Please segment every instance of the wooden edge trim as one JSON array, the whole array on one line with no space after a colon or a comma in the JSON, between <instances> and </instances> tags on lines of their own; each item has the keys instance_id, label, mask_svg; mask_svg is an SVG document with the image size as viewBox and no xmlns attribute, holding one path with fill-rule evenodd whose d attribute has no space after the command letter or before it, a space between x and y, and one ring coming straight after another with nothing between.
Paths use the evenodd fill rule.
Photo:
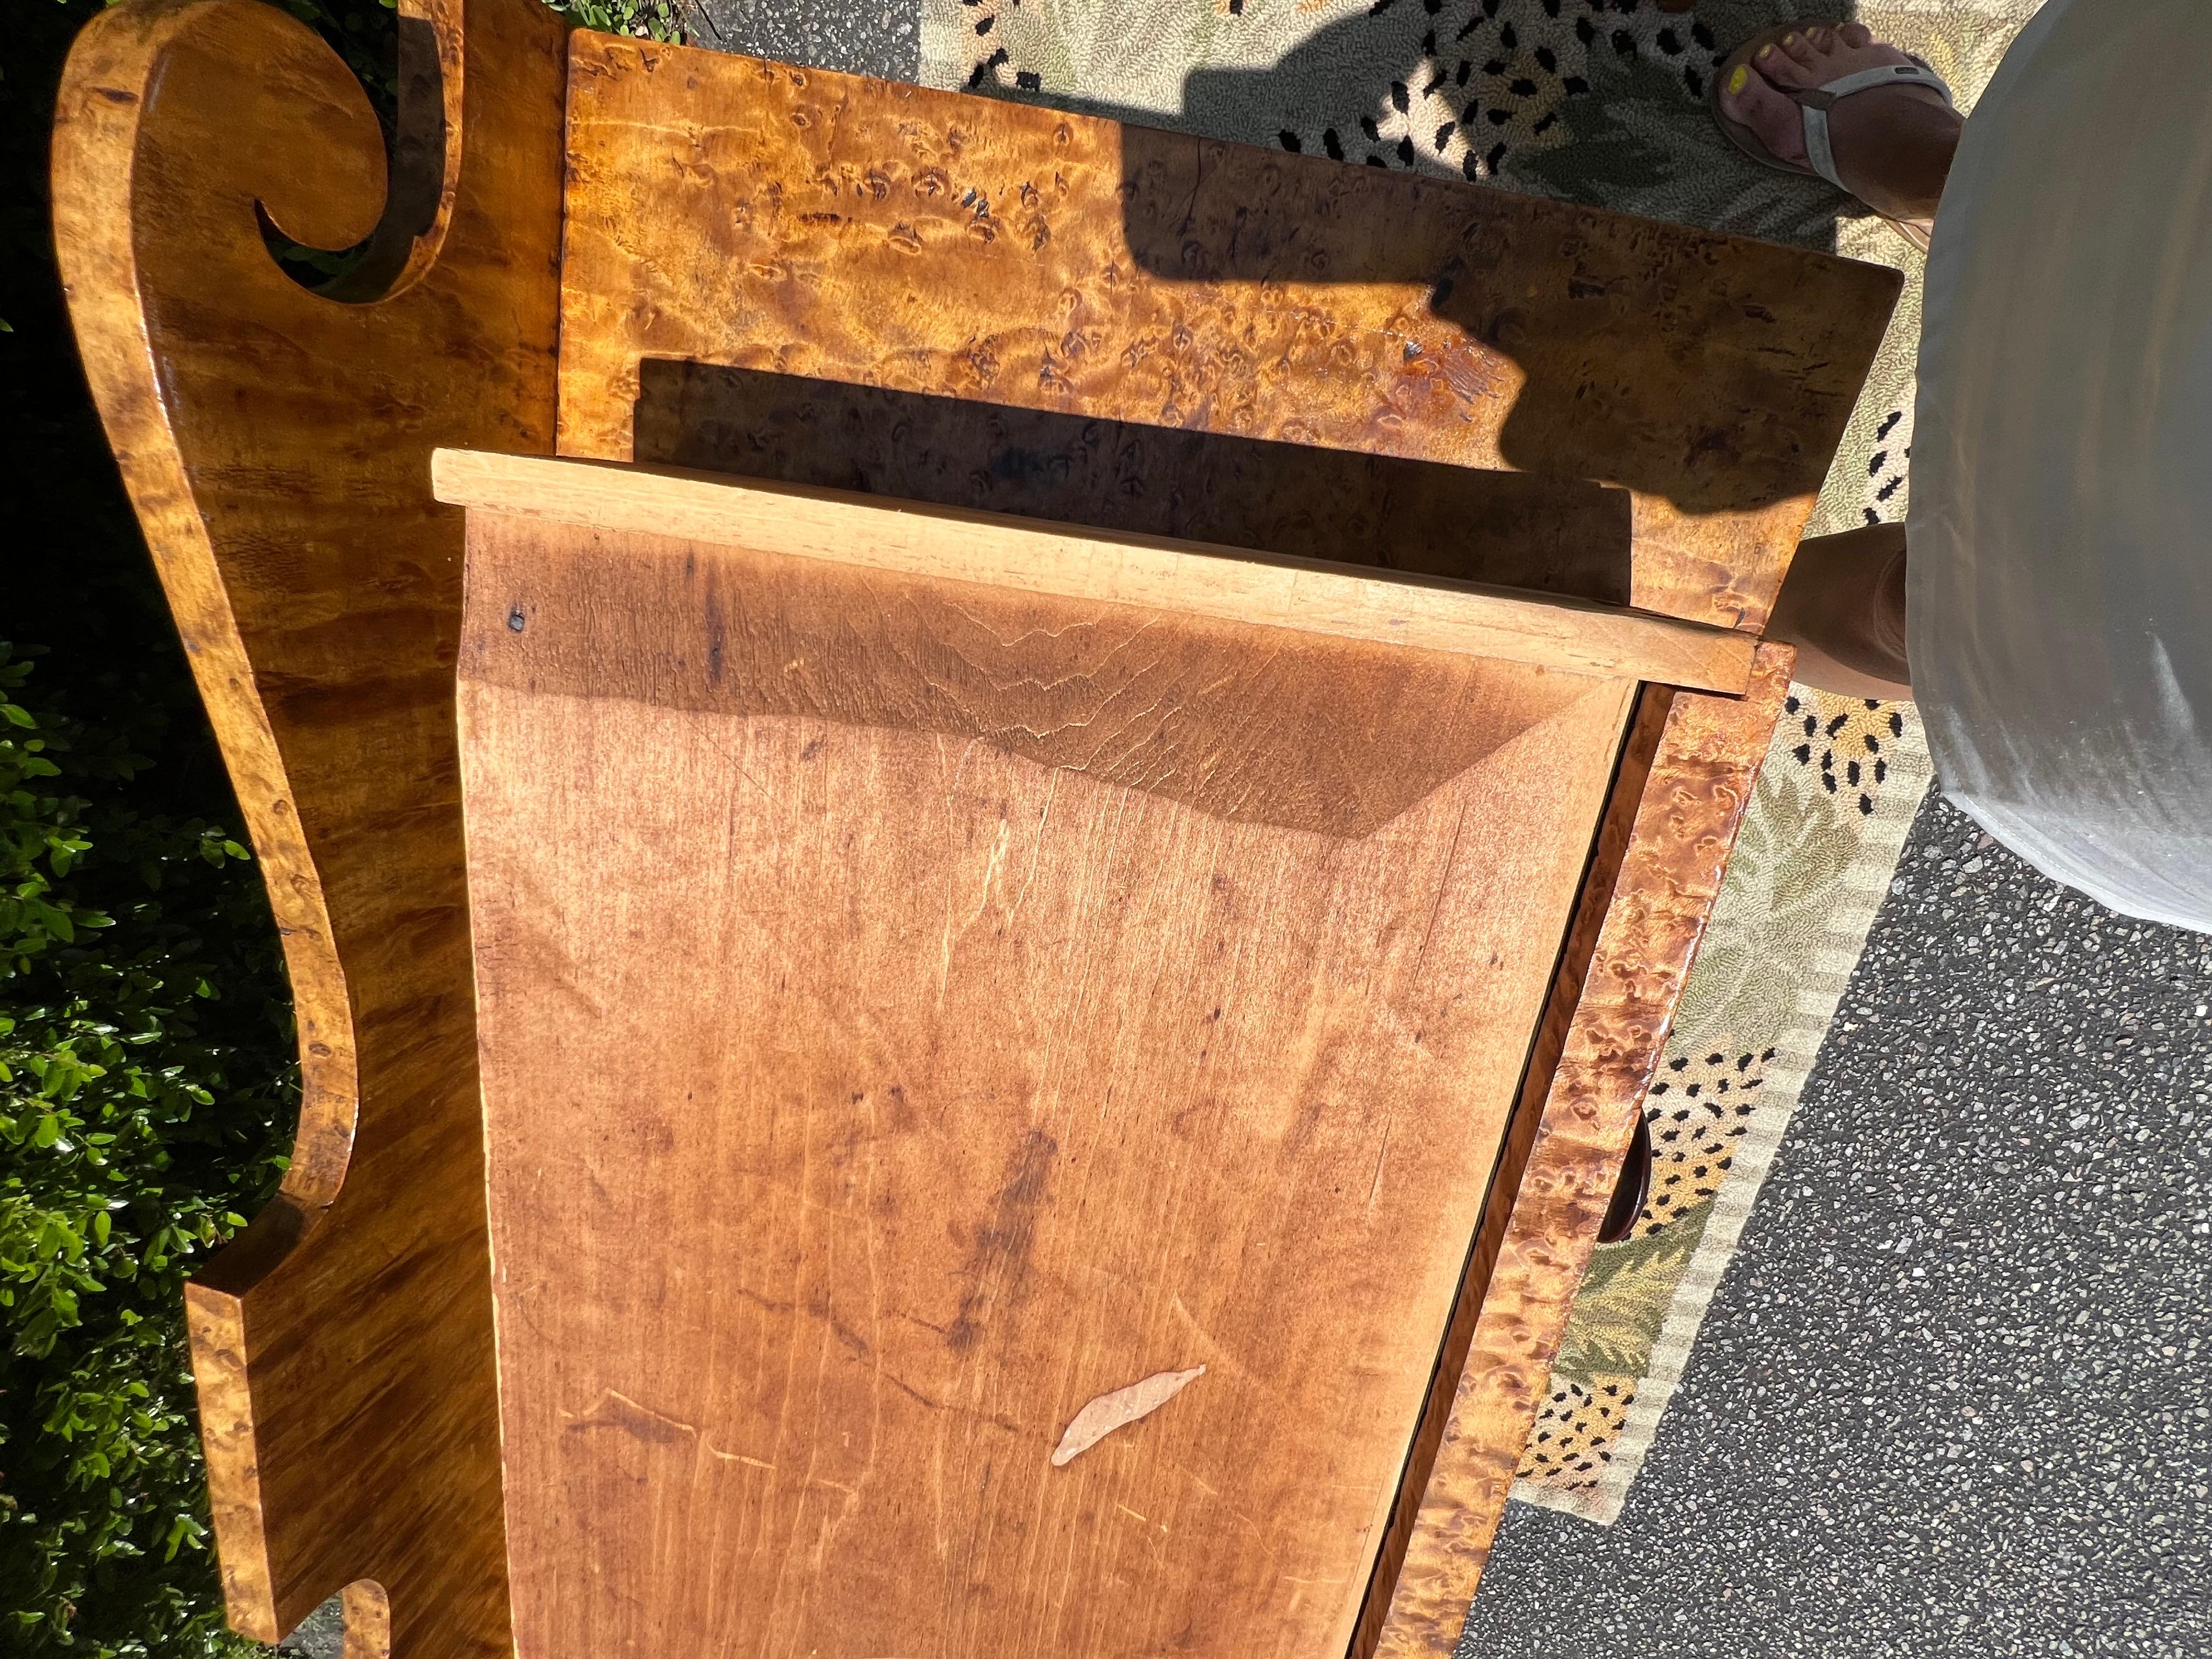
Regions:
<instances>
[{"instance_id":1,"label":"wooden edge trim","mask_svg":"<svg viewBox=\"0 0 2212 1659\"><path fill-rule=\"evenodd\" d=\"M1569 1023L1534 1124L1512 1127L1475 1243L1461 1305L1478 1310L1402 1551L1384 1615L1362 1620L1351 1659L1428 1659L1455 1650L1637 1116L1664 1044L1786 694L1794 653L1786 646L1760 646L1750 689L1741 701L1680 694L1670 697ZM1370 1598L1379 1603L1386 1584L1379 1571ZM1547 1074L1532 1065L1530 1087L1544 1086ZM1517 1140L1525 1166L1512 1178Z\"/></svg>"},{"instance_id":2,"label":"wooden edge trim","mask_svg":"<svg viewBox=\"0 0 2212 1659\"><path fill-rule=\"evenodd\" d=\"M532 0L402 0L402 161L438 161L436 210L391 188L384 137L358 78L311 28L260 0L129 0L89 17L72 44L56 95L52 156L53 238L86 378L155 563L261 867L296 1008L303 1097L283 1190L195 1274L184 1294L217 1559L232 1627L270 1643L333 1590L374 1579L405 1659L495 1659L510 1650L481 1190L466 1131L477 1123L461 908L422 896L416 860L461 891L457 800L443 830L434 816L450 763L450 665L440 681L436 635L458 618L458 514L429 506L423 462L432 440L551 443L564 21ZM262 219L315 248L408 232L408 273L371 308L302 291L269 255ZM382 787L332 787L369 754ZM455 1169L462 1178L429 1189L415 1178L423 1167ZM473 134L460 203L463 91ZM374 618L348 614L365 592Z\"/></svg>"},{"instance_id":3,"label":"wooden edge trim","mask_svg":"<svg viewBox=\"0 0 2212 1659\"><path fill-rule=\"evenodd\" d=\"M185 1289L190 1356L199 1415L199 1435L210 1469L209 1494L227 1608L233 1628L256 1641L272 1644L288 1633L278 1626L267 1539L260 1522L262 1501L248 1371L245 1309L237 1297L190 1282Z\"/></svg>"},{"instance_id":4,"label":"wooden edge trim","mask_svg":"<svg viewBox=\"0 0 2212 1659\"><path fill-rule=\"evenodd\" d=\"M392 1659L392 1613L389 1596L382 1584L362 1579L345 1586L341 1594L343 1628L341 1659Z\"/></svg>"},{"instance_id":5,"label":"wooden edge trim","mask_svg":"<svg viewBox=\"0 0 2212 1659\"><path fill-rule=\"evenodd\" d=\"M1620 609L1350 566L821 489L608 463L440 449L433 456L433 493L445 503L613 531L675 537L882 570L1493 659L1599 678L1677 684L1738 696L1747 689L1757 639L1747 634Z\"/></svg>"},{"instance_id":6,"label":"wooden edge trim","mask_svg":"<svg viewBox=\"0 0 2212 1659\"><path fill-rule=\"evenodd\" d=\"M222 18L222 4L114 8L93 17L71 47L58 96L52 153L56 248L86 376L150 551L244 816L279 931L299 1019L303 1091L301 1126L283 1189L304 1208L329 1203L343 1182L357 1104L357 1071L348 993L319 875L290 799L290 787L196 493L171 428L139 288L133 217L145 208L136 189L141 122L165 58L181 36ZM307 35L339 75L344 72L327 47Z\"/></svg>"},{"instance_id":7,"label":"wooden edge trim","mask_svg":"<svg viewBox=\"0 0 2212 1659\"><path fill-rule=\"evenodd\" d=\"M1397 1497L1370 1577L1350 1651L1356 1658L1373 1653L1421 1499L1426 1489L1501 1244L1511 1194L1519 1185L1621 869L1633 823L1675 695L1669 687L1645 685L1632 709L1577 904L1514 1103L1419 1421L1413 1437Z\"/></svg>"}]
</instances>

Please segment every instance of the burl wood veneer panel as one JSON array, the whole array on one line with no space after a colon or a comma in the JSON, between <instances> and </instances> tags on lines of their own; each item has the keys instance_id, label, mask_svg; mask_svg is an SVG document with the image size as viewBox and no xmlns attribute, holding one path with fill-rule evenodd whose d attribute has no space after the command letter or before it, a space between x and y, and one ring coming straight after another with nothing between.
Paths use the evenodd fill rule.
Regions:
<instances>
[{"instance_id":1,"label":"burl wood veneer panel","mask_svg":"<svg viewBox=\"0 0 2212 1659\"><path fill-rule=\"evenodd\" d=\"M1613 769L1633 683L771 556L734 547L473 511L459 701L495 1252L510 1566L521 1656L742 1651L927 1656L1335 1655L1351 1640ZM1085 1403L1158 1372L1206 1368L1168 1403L1055 1469L1048 1459Z\"/></svg>"},{"instance_id":2,"label":"burl wood veneer panel","mask_svg":"<svg viewBox=\"0 0 2212 1659\"><path fill-rule=\"evenodd\" d=\"M1892 270L1449 181L1194 138L1044 109L583 33L572 44L561 378L562 452L603 459L719 463L639 403L655 395L654 364L802 376L1099 421L1530 474L1471 515L1448 574L1583 592L1721 626L1760 627L1882 331L1899 279ZM965 421L933 500L992 507L995 477L1025 462ZM884 473L884 451L930 441L939 410L904 433L869 420L817 428L855 470ZM746 471L760 459L752 422L720 464ZM1187 521L1133 526L1206 539L1240 539ZM1562 542L1559 526L1596 520L1611 540ZM1340 516L1361 523L1388 516L1380 494ZM1315 486L1249 449L1237 463ZM1103 523L1097 512L1058 505L1044 514ZM865 488L818 471L771 475Z\"/></svg>"},{"instance_id":3,"label":"burl wood veneer panel","mask_svg":"<svg viewBox=\"0 0 2212 1659\"><path fill-rule=\"evenodd\" d=\"M1468 1268L1461 1304L1384 1553L1353 1658L1431 1659L1456 1648L1547 1381L1647 1088L1669 1032L1787 692L1794 654L1788 646L1761 646L1747 695L1730 699L1647 687L1632 730L1524 1090L1541 1096L1541 1114L1516 1113Z\"/></svg>"}]
</instances>

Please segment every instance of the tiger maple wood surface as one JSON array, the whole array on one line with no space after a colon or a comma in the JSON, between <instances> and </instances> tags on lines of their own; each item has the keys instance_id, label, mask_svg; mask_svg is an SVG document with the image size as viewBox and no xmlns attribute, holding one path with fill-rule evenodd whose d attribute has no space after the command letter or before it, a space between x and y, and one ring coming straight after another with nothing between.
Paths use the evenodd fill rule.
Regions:
<instances>
[{"instance_id":1,"label":"tiger maple wood surface","mask_svg":"<svg viewBox=\"0 0 2212 1659\"><path fill-rule=\"evenodd\" d=\"M638 410L650 364L707 365L844 381L1074 416L1533 474L1557 502L1524 499L1526 513L1480 514L1458 574L1540 586L1554 560L1588 564L1587 547L1563 555L1555 526L1589 511L1600 483L1629 491L1626 599L1641 608L1729 627L1761 627L1880 337L1901 279L1892 270L1465 184L1174 135L1059 112L583 32L572 43L561 374L562 453L613 460L662 459L685 440ZM832 454L871 467L908 439L863 426L811 434ZM993 471L967 431L968 461L939 475L961 505L990 505ZM741 431L727 459L683 458L746 471L753 434Z\"/></svg>"},{"instance_id":2,"label":"tiger maple wood surface","mask_svg":"<svg viewBox=\"0 0 2212 1659\"><path fill-rule=\"evenodd\" d=\"M282 1194L186 1291L216 1544L232 1625L269 1641L348 1585L349 1659L368 1659L387 1640L399 1659L509 1653L478 1108L451 696L461 573L462 515L429 499L428 453L436 444L551 447L564 25L532 0L428 0L403 7L400 164L386 210L384 137L357 82L307 27L260 0L127 4L95 15L73 47L58 99L53 160L57 248L88 375L185 643L263 868L295 998L305 1099ZM309 246L342 249L374 234L352 305L299 288L270 258L257 212Z\"/></svg>"},{"instance_id":3,"label":"tiger maple wood surface","mask_svg":"<svg viewBox=\"0 0 2212 1659\"><path fill-rule=\"evenodd\" d=\"M1448 1410L1416 1443L1414 1488L1395 1574L1378 1576L1353 1658L1431 1659L1456 1648L1569 1315L1651 1076L1662 1053L1785 696L1795 653L1787 646L1761 646L1751 692L1739 700L1671 693L1656 746L1644 761L1632 736L1623 770L1643 773L1630 828L1601 908L1585 908L1565 952L1574 1013L1556 1041L1540 1036L1537 1062L1555 1055L1540 1116L1507 1139L1498 1171L1498 1200L1486 1208L1448 1357L1462 1353ZM1600 871L1613 860L1602 836L1596 854Z\"/></svg>"},{"instance_id":4,"label":"tiger maple wood surface","mask_svg":"<svg viewBox=\"0 0 2212 1659\"><path fill-rule=\"evenodd\" d=\"M496 1283L509 1555L522 1659L579 1653L1332 1655L1350 1640L1609 781L1634 683L766 555L744 548L471 510L459 705ZM1160 1372L1203 1367L1172 1400L1054 1469L1061 1433L1090 1401Z\"/></svg>"},{"instance_id":5,"label":"tiger maple wood surface","mask_svg":"<svg viewBox=\"0 0 2212 1659\"><path fill-rule=\"evenodd\" d=\"M1242 554L1231 549L830 490L543 458L441 449L433 459L434 490L444 502L559 520L592 528L739 542L753 550L898 574L940 575L1042 595L1129 605L1563 670L1601 678L1649 680L1739 694L1747 686L1756 641L1744 634L1645 614L1414 576L1387 576L1334 562Z\"/></svg>"}]
</instances>

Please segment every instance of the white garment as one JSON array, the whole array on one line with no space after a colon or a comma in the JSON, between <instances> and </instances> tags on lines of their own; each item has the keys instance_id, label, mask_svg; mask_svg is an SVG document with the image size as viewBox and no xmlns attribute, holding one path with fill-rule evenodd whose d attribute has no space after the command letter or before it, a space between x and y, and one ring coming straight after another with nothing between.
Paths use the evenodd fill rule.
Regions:
<instances>
[{"instance_id":1,"label":"white garment","mask_svg":"<svg viewBox=\"0 0 2212 1659\"><path fill-rule=\"evenodd\" d=\"M1945 793L2035 867L2128 915L2212 933L2212 0L2053 0L2022 32L1967 124L1936 221L1927 277L1909 522L1908 612L1913 684Z\"/></svg>"}]
</instances>

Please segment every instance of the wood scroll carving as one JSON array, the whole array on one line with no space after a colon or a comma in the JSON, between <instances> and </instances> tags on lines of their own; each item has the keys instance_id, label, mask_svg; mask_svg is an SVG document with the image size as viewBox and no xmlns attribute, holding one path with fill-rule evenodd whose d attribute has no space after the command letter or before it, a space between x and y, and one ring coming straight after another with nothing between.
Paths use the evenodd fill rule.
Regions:
<instances>
[{"instance_id":1,"label":"wood scroll carving","mask_svg":"<svg viewBox=\"0 0 2212 1659\"><path fill-rule=\"evenodd\" d=\"M402 7L409 105L388 210L383 141L362 92L336 57L297 21L257 0L122 4L94 20L76 44L58 99L54 191L58 250L87 372L211 715L264 872L296 999L306 1101L283 1195L190 1286L187 1304L229 1619L241 1632L274 1641L325 1597L349 1585L350 1659L387 1644L405 1659L509 1653L466 921L451 708L461 574L462 515L429 498L428 454L441 442L549 451L552 444L564 25L532 0L422 0ZM374 234L374 304L307 293L281 272L264 246L258 215L311 246L341 249Z\"/></svg>"}]
</instances>

